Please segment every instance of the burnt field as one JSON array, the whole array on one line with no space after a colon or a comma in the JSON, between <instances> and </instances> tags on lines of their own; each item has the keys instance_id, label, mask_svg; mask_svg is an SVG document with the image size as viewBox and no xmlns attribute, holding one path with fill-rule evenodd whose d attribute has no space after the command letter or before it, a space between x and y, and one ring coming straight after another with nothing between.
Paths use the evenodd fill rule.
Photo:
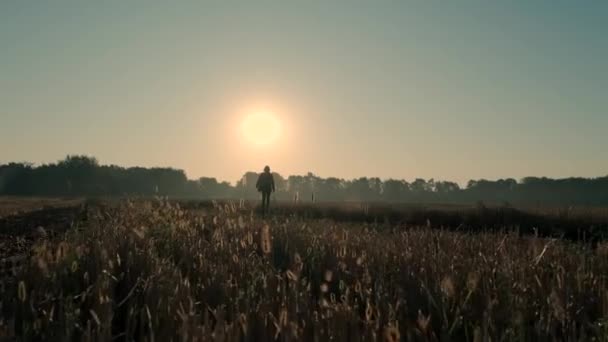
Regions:
<instances>
[{"instance_id":1,"label":"burnt field","mask_svg":"<svg viewBox=\"0 0 608 342\"><path fill-rule=\"evenodd\" d=\"M299 340L405 340L422 341L445 340L608 340L608 245L603 241L607 217L602 208L520 208L475 206L358 204L308 204L276 203L270 216L263 219L257 212L255 203L152 199L37 202L14 211L16 199L11 199L12 213L0 218L1 275L0 337L24 340Z\"/></svg>"}]
</instances>

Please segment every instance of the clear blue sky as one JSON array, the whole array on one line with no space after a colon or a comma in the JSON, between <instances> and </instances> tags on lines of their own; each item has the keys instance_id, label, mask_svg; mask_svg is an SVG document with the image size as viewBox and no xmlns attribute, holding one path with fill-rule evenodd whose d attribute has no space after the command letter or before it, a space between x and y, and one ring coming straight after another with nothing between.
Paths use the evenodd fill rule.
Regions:
<instances>
[{"instance_id":1,"label":"clear blue sky","mask_svg":"<svg viewBox=\"0 0 608 342\"><path fill-rule=\"evenodd\" d=\"M401 178L434 178L463 182L470 178L600 176L608 174L608 1L242 1L98 1L1 1L0 10L0 161L52 162L74 153L94 155L104 164L182 167L191 179L204 175L234 182L244 171L261 169L265 163L282 174L313 172L322 176ZM271 107L283 128L280 139L269 145L253 146L239 136L237 127L245 112L257 106Z\"/></svg>"}]
</instances>

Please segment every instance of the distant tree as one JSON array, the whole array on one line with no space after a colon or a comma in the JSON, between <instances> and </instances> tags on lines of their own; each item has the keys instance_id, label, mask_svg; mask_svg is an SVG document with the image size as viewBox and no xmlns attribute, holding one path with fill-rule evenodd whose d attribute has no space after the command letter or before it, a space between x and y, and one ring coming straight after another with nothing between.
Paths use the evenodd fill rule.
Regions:
<instances>
[{"instance_id":1,"label":"distant tree","mask_svg":"<svg viewBox=\"0 0 608 342\"><path fill-rule=\"evenodd\" d=\"M275 199L292 200L297 194L301 201L310 201L313 195L317 201L369 201L414 202L488 203L500 204L507 203L562 205L608 205L608 177L551 179L544 177L525 177L518 182L512 178L493 180L470 180L463 190L454 182L418 178L410 183L404 180L389 179L384 181L376 177L347 180L332 177L324 179L311 173L304 175L292 175L285 178L277 173L273 173L277 190ZM54 163L37 166L27 163L12 163L0 165L0 195L45 196L113 196L134 195L149 196L158 195L178 197L213 198L239 198L255 199L259 196L254 186L259 175L255 172L248 172L234 185L208 177L202 177L197 180L188 180L184 171L171 168L149 168L137 167L125 168L114 165L102 165L93 157L78 155L69 155L64 159Z\"/></svg>"},{"instance_id":2,"label":"distant tree","mask_svg":"<svg viewBox=\"0 0 608 342\"><path fill-rule=\"evenodd\" d=\"M319 200L324 201L338 201L343 200L344 196L345 182L341 179L333 177L329 177L329 178L321 180L321 184L319 186L318 196Z\"/></svg>"},{"instance_id":3,"label":"distant tree","mask_svg":"<svg viewBox=\"0 0 608 342\"><path fill-rule=\"evenodd\" d=\"M381 179L377 177L373 177L368 179L369 191L370 197L369 195L368 200L374 201L378 201L382 199L382 197L384 189L384 185Z\"/></svg>"},{"instance_id":4,"label":"distant tree","mask_svg":"<svg viewBox=\"0 0 608 342\"><path fill-rule=\"evenodd\" d=\"M407 182L403 180L399 180L389 179L384 182L383 185L384 190L383 193L383 199L387 201L394 202L399 202L407 200L407 196L409 195L409 186Z\"/></svg>"},{"instance_id":5,"label":"distant tree","mask_svg":"<svg viewBox=\"0 0 608 342\"><path fill-rule=\"evenodd\" d=\"M250 199L254 199L258 197L257 190L255 186L259 175L255 172L246 172L243 176L237 183L236 188L236 194L239 198Z\"/></svg>"},{"instance_id":6,"label":"distant tree","mask_svg":"<svg viewBox=\"0 0 608 342\"><path fill-rule=\"evenodd\" d=\"M198 185L200 188L202 195L206 198L217 198L222 196L222 191L220 183L215 178L205 177L201 177L198 181Z\"/></svg>"},{"instance_id":7,"label":"distant tree","mask_svg":"<svg viewBox=\"0 0 608 342\"><path fill-rule=\"evenodd\" d=\"M435 182L435 191L441 195L446 195L453 194L459 191L461 189L460 188L458 184L454 182L444 181L439 181Z\"/></svg>"}]
</instances>

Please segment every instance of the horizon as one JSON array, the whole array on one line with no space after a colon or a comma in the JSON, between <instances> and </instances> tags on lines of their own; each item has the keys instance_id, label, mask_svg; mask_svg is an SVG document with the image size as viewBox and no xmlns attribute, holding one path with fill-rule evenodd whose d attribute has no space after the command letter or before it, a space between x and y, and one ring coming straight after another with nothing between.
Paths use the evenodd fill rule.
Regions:
<instances>
[{"instance_id":1,"label":"horizon","mask_svg":"<svg viewBox=\"0 0 608 342\"><path fill-rule=\"evenodd\" d=\"M608 3L589 3L583 6L564 1L497 3L470 1L459 3L322 3L249 3L227 4L142 2L90 4L62 1L50 3L0 3L0 75L0 117L0 162L29 161L37 164L52 163L69 154L93 155L106 164L170 167L184 170L190 180L206 176L233 184L245 169L257 172L266 164L286 175L311 173L346 179L376 176L382 179L441 179L464 185L469 179L521 179L528 176L559 178L608 175L608 150L604 146L608 127L607 100L604 93L608 86L608 41L604 38L608 31Z\"/></svg>"},{"instance_id":2,"label":"horizon","mask_svg":"<svg viewBox=\"0 0 608 342\"><path fill-rule=\"evenodd\" d=\"M271 168L271 173L277 174L286 179L290 176L306 176L310 173L316 177L323 179L335 178L346 181L350 181L365 178L369 179L378 178L382 181L395 180L401 180L410 183L418 178L427 181L432 179L436 181L444 181L456 183L461 189L465 189L469 181L480 181L484 180L493 182L503 180L514 179L519 185L526 178L537 178L541 179L546 178L552 180L575 179L588 179L590 180L608 177L608 173L604 175L599 175L587 177L576 176L562 177L551 177L539 175L530 175L519 178L512 177L496 178L495 179L489 178L469 178L463 183L450 179L436 179L422 176L410 178L397 177L389 178L378 177L374 175L366 175L347 178L333 175L321 175L312 171L308 171L300 174L286 174ZM198 180L201 178L211 178L216 179L219 183L226 182L234 187L248 173L252 172L258 174L262 173L262 170L249 170L243 171L240 177L234 181L226 180L210 175L203 175L196 177L189 176L186 170L170 166L152 166L130 165L121 165L108 163L104 163L93 156L83 155L67 155L66 158L75 156L91 158L97 161L99 166L114 166L126 169L133 168L144 168L148 169L159 168L165 168L172 169L184 172L188 180ZM53 162L43 163L36 163L24 161L4 161L0 160L0 166L12 163L18 163L29 164L34 168L46 165L54 165L66 159L59 159Z\"/></svg>"}]
</instances>

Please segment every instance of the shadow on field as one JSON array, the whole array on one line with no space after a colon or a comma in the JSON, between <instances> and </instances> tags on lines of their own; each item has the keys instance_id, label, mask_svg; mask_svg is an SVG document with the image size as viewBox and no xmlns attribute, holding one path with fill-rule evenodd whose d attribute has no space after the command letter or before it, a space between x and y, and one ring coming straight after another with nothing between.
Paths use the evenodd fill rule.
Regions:
<instances>
[{"instance_id":1,"label":"shadow on field","mask_svg":"<svg viewBox=\"0 0 608 342\"><path fill-rule=\"evenodd\" d=\"M567 211L558 211L553 215L535 212L506 206L500 207L488 207L481 205L467 207L463 206L427 206L379 204L360 204L346 203L312 204L275 203L271 208L271 216L284 217L296 217L306 219L329 219L342 222L364 222L381 226L392 227L423 226L468 232L505 231L517 232L521 235L536 235L542 237L560 237L568 240L593 243L606 239L608 231L608 216L576 215L569 215ZM185 201L180 203L186 208L210 208L214 205L209 201ZM257 214L262 214L255 202L245 204L248 212L252 206Z\"/></svg>"}]
</instances>

